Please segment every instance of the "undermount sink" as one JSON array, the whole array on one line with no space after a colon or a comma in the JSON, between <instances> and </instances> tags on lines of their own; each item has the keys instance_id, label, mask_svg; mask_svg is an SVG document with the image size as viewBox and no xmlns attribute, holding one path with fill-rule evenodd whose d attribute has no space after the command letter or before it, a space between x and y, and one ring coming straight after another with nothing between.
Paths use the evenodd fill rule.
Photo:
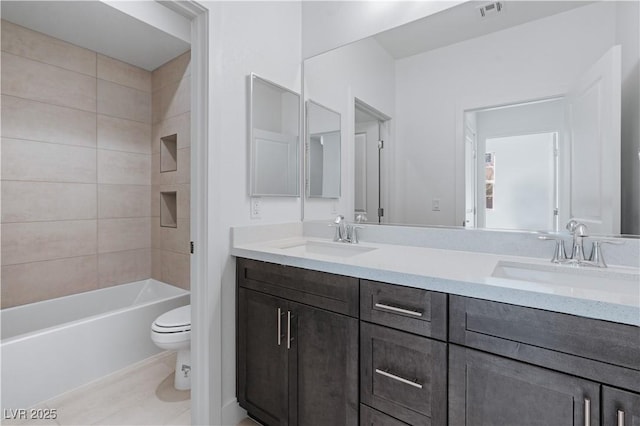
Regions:
<instances>
[{"instance_id":1,"label":"undermount sink","mask_svg":"<svg viewBox=\"0 0 640 426\"><path fill-rule=\"evenodd\" d=\"M640 285L640 275L636 272L626 272L614 271L605 268L579 267L568 265L557 265L553 264L545 265L503 261L499 261L492 273L493 277L538 283L565 286L589 288L596 288L604 290L612 290L636 288Z\"/></svg>"},{"instance_id":2,"label":"undermount sink","mask_svg":"<svg viewBox=\"0 0 640 426\"><path fill-rule=\"evenodd\" d=\"M296 242L290 243L277 247L293 255L304 256L309 254L316 255L321 255L339 257L350 257L375 250L375 247L369 247L353 244L334 242L312 241L300 241Z\"/></svg>"}]
</instances>

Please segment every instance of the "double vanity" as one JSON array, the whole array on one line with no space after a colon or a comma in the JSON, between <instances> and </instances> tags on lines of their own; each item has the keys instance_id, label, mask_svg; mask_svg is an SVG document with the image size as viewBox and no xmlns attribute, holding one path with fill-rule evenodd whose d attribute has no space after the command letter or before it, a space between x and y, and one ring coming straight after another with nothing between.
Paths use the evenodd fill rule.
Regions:
<instances>
[{"instance_id":1,"label":"double vanity","mask_svg":"<svg viewBox=\"0 0 640 426\"><path fill-rule=\"evenodd\" d=\"M365 227L361 244L333 242L326 223L235 228L232 252L237 258L237 394L240 405L263 424L298 425L633 425L640 421L640 278L637 267L594 268L556 265L542 258L436 248L412 241L405 245L376 242L380 227ZM638 241L628 240L632 253Z\"/></svg>"}]
</instances>

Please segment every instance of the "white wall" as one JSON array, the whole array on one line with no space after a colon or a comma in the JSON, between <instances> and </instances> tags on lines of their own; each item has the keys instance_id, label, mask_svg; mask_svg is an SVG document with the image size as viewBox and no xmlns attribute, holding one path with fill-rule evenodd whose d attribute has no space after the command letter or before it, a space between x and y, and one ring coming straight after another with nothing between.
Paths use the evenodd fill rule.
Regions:
<instances>
[{"instance_id":1,"label":"white wall","mask_svg":"<svg viewBox=\"0 0 640 426\"><path fill-rule=\"evenodd\" d=\"M319 1L302 1L302 36L303 58L308 58L335 48L438 12L464 2L462 1L444 1L440 0L418 1Z\"/></svg>"},{"instance_id":2,"label":"white wall","mask_svg":"<svg viewBox=\"0 0 640 426\"><path fill-rule=\"evenodd\" d=\"M460 225L464 218L464 164L462 144L462 110L538 98L565 92L570 83L614 44L616 4L603 3L580 8L561 14L397 61L396 76L397 85L396 128L397 150L396 176L397 180L395 190L405 214L403 223L442 225ZM431 201L434 197L440 199L440 212L431 212Z\"/></svg>"},{"instance_id":3,"label":"white wall","mask_svg":"<svg viewBox=\"0 0 640 426\"><path fill-rule=\"evenodd\" d=\"M213 383L222 383L222 424L236 424L238 414L243 414L236 404L235 343L235 260L230 255L230 226L300 221L301 210L300 198L261 198L261 220L250 219L250 200L247 189L248 171L248 85L247 76L252 72L299 93L301 88L300 2L202 2L209 9L210 51L210 83L209 207L210 211L209 226L215 245L210 248L213 288L221 287L221 298L212 301L211 311L221 311L222 324L208 324L212 329L218 328L222 335L221 343L212 338L211 349L222 353L222 378L212 377Z\"/></svg>"},{"instance_id":4,"label":"white wall","mask_svg":"<svg viewBox=\"0 0 640 426\"><path fill-rule=\"evenodd\" d=\"M305 98L315 101L341 114L342 145L341 150L341 195L340 200L306 199L304 206L304 220L328 220L336 213L342 214L351 221L354 208L354 98L357 98L393 118L394 112L395 96L393 88L394 76L394 60L374 39L367 39L307 60L304 64L305 74Z\"/></svg>"}]
</instances>

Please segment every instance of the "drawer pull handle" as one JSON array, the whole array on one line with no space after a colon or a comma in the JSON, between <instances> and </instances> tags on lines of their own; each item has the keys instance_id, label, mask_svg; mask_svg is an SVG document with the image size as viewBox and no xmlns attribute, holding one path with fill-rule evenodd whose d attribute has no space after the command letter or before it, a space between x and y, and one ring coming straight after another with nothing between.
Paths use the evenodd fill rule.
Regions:
<instances>
[{"instance_id":1,"label":"drawer pull handle","mask_svg":"<svg viewBox=\"0 0 640 426\"><path fill-rule=\"evenodd\" d=\"M374 305L377 309L378 308L389 310L394 312L401 313L418 317L422 317L424 315L420 312L414 311L396 307L384 304L378 303Z\"/></svg>"},{"instance_id":2,"label":"drawer pull handle","mask_svg":"<svg viewBox=\"0 0 640 426\"><path fill-rule=\"evenodd\" d=\"M618 410L617 413L617 426L624 426L625 424L625 412L621 410Z\"/></svg>"},{"instance_id":3,"label":"drawer pull handle","mask_svg":"<svg viewBox=\"0 0 640 426\"><path fill-rule=\"evenodd\" d=\"M420 384L387 372L379 369L374 370L376 373L395 380L400 382L414 387L420 389L424 387Z\"/></svg>"},{"instance_id":4,"label":"drawer pull handle","mask_svg":"<svg viewBox=\"0 0 640 426\"><path fill-rule=\"evenodd\" d=\"M584 400L584 414L585 418L584 422L584 426L591 426L590 417L591 408L590 405L590 399L586 398Z\"/></svg>"},{"instance_id":5,"label":"drawer pull handle","mask_svg":"<svg viewBox=\"0 0 640 426\"><path fill-rule=\"evenodd\" d=\"M281 344L281 308L277 308L277 345L280 346Z\"/></svg>"},{"instance_id":6,"label":"drawer pull handle","mask_svg":"<svg viewBox=\"0 0 640 426\"><path fill-rule=\"evenodd\" d=\"M290 349L291 345L290 346L291 340L291 312L289 311L287 311L287 349Z\"/></svg>"}]
</instances>

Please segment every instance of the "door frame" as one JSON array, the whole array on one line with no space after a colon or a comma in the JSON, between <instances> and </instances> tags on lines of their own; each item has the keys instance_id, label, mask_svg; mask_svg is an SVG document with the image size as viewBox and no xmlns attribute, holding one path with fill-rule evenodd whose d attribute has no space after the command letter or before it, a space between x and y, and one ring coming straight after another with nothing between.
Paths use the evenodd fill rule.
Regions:
<instances>
[{"instance_id":1,"label":"door frame","mask_svg":"<svg viewBox=\"0 0 640 426\"><path fill-rule=\"evenodd\" d=\"M211 302L219 299L221 291L220 280L211 279L219 274L220 265L212 260L209 254L209 246L213 247L213 228L209 226L209 213L213 199L209 195L208 175L209 167L209 60L209 9L196 1L190 0L173 0L161 3L191 21L191 188L190 211L190 239L194 244L194 249L190 257L191 315L192 326L191 349L192 379L191 424L220 424L222 416L222 400L220 383L212 378L221 378L222 363L221 352L211 349L220 347L221 331L218 327L211 328L208 324L221 324L221 309L212 310L210 306L216 306Z\"/></svg>"}]
</instances>

